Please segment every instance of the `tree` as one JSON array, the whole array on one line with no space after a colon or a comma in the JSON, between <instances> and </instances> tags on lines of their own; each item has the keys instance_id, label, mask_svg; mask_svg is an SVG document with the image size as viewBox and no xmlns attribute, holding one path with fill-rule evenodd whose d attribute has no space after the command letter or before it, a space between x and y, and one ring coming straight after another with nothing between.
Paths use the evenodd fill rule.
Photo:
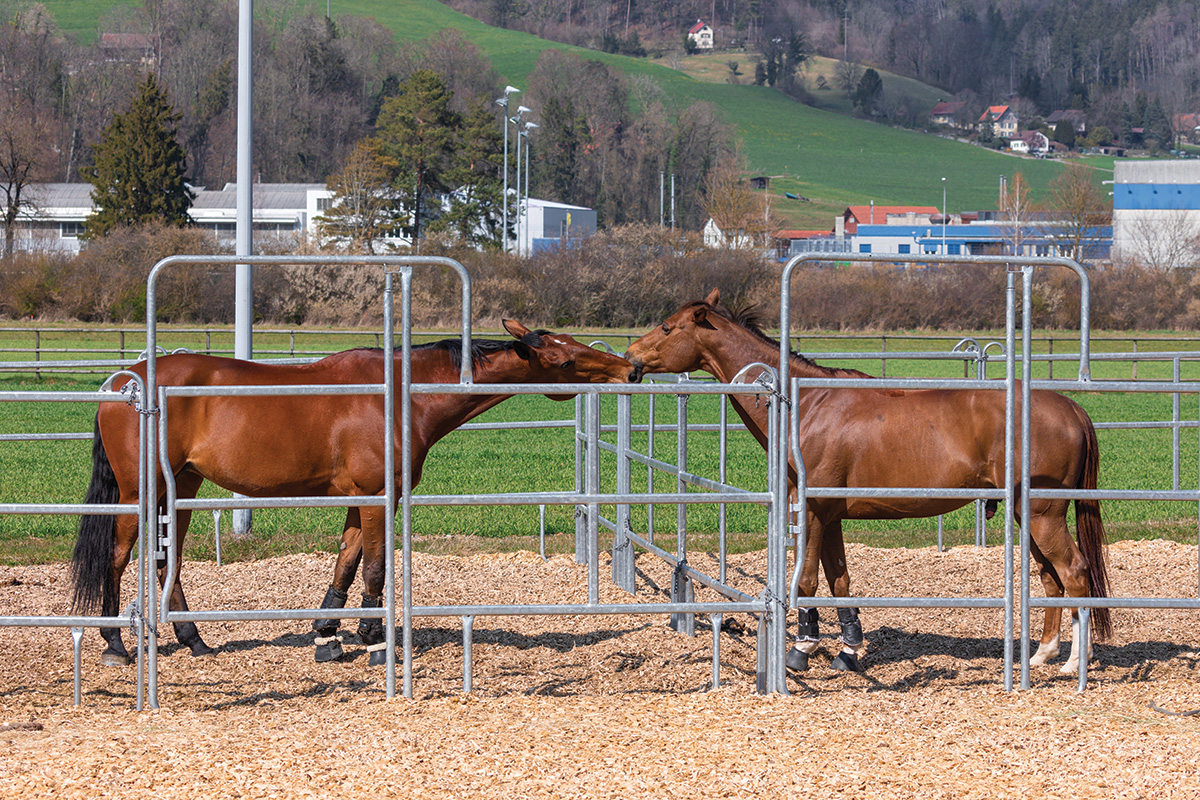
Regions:
<instances>
[{"instance_id":1,"label":"tree","mask_svg":"<svg viewBox=\"0 0 1200 800\"><path fill-rule=\"evenodd\" d=\"M4 255L9 258L13 252L16 221L22 213L33 208L32 199L29 195L30 184L39 180L45 175L53 156L48 145L45 133L28 115L21 113L0 114L0 205L0 213L4 228Z\"/></svg>"},{"instance_id":2,"label":"tree","mask_svg":"<svg viewBox=\"0 0 1200 800\"><path fill-rule=\"evenodd\" d=\"M1055 236L1066 245L1060 245L1060 250L1066 249L1062 254L1078 262L1087 258L1093 247L1106 237L1103 229L1112 224L1112 213L1111 202L1091 178L1091 170L1084 167L1072 166L1051 182L1047 202L1048 210L1053 213ZM1070 121L1064 120L1058 126L1070 126Z\"/></svg>"},{"instance_id":3,"label":"tree","mask_svg":"<svg viewBox=\"0 0 1200 800\"><path fill-rule=\"evenodd\" d=\"M454 130L460 122L449 106L451 94L438 74L428 70L417 70L401 88L399 94L384 102L377 124L377 135L381 153L397 162L400 171L393 185L405 200L410 213L407 231L415 244L420 239L423 215L428 214L423 204L427 196L434 192L444 192L448 189L443 179L455 141Z\"/></svg>"},{"instance_id":4,"label":"tree","mask_svg":"<svg viewBox=\"0 0 1200 800\"><path fill-rule=\"evenodd\" d=\"M97 210L86 222L86 237L101 237L119 225L136 225L154 219L170 225L183 226L189 222L188 211L195 196L185 181L187 166L186 152L178 140L179 115L170 104L152 72L138 87L138 93L127 111L116 115L103 132L101 141L93 146L95 164L85 172L93 187L91 198Z\"/></svg>"},{"instance_id":5,"label":"tree","mask_svg":"<svg viewBox=\"0 0 1200 800\"><path fill-rule=\"evenodd\" d=\"M1000 191L999 208L1003 218L1000 226L1007 241L1008 254L1019 256L1024 255L1025 242L1028 237L1028 226L1034 211L1033 203L1030 197L1030 190L1021 173L1017 172L1013 176L1011 181Z\"/></svg>"},{"instance_id":6,"label":"tree","mask_svg":"<svg viewBox=\"0 0 1200 800\"><path fill-rule=\"evenodd\" d=\"M501 131L497 128L495 115L483 101L477 101L459 120L455 133L455 143L444 179L452 189L446 198L444 212L430 224L430 230L453 232L459 241L474 246L501 247L503 187L501 169L504 157ZM525 147L532 146L528 135L525 139Z\"/></svg>"},{"instance_id":7,"label":"tree","mask_svg":"<svg viewBox=\"0 0 1200 800\"><path fill-rule=\"evenodd\" d=\"M1073 149L1076 143L1076 133L1073 121L1065 117L1057 123L1053 132L1053 141L1063 144L1069 149Z\"/></svg>"},{"instance_id":8,"label":"tree","mask_svg":"<svg viewBox=\"0 0 1200 800\"><path fill-rule=\"evenodd\" d=\"M882 80L877 71L872 68L867 68L855 89L853 99L854 105L865 115L872 115L883 96L883 85Z\"/></svg>"},{"instance_id":9,"label":"tree","mask_svg":"<svg viewBox=\"0 0 1200 800\"><path fill-rule=\"evenodd\" d=\"M754 192L744 179L744 160L740 154L735 153L720 160L705 178L703 206L705 211L722 234L724 247L728 249L744 249L752 247L765 247L768 243L766 239L776 226L771 218L765 201L766 195Z\"/></svg>"},{"instance_id":10,"label":"tree","mask_svg":"<svg viewBox=\"0 0 1200 800\"><path fill-rule=\"evenodd\" d=\"M395 233L400 223L397 211L397 195L390 182L399 164L380 153L378 141L366 139L358 143L347 159L341 171L328 179L328 187L334 194L330 208L316 221L321 234L335 240L365 247L368 253L374 254L375 241Z\"/></svg>"}]
</instances>

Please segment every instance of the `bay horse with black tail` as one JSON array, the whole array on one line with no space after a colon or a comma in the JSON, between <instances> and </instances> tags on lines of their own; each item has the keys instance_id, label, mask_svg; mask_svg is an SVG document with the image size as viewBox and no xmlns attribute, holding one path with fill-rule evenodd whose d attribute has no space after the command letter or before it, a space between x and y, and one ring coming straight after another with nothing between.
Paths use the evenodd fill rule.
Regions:
<instances>
[{"instance_id":1,"label":"bay horse with black tail","mask_svg":"<svg viewBox=\"0 0 1200 800\"><path fill-rule=\"evenodd\" d=\"M194 498L204 479L245 496L375 496L384 493L383 398L377 395L171 398L168 405L168 451L159 458L172 466L179 498ZM588 347L567 335L531 330L514 321L503 322L514 340L474 340L470 354L475 384L554 383L620 383L632 378L632 366L619 356ZM384 350L363 348L342 352L306 365L265 365L234 359L192 354L167 355L157 359L157 380L160 386L249 386L377 384L384 381ZM82 613L118 614L120 580L138 536L135 516L84 515L72 560L75 610ZM96 418L92 479L85 503L136 503L138 498L138 411L122 404L101 404ZM361 560L365 608L381 607L385 570L385 511L377 506L348 507L333 580L321 608L342 608ZM428 450L446 434L512 395L498 394L414 394L411 398L412 486L417 486ZM411 348L412 383L458 383L463 355L460 340L447 340ZM336 635L339 620L316 619L317 660L329 660L342 654ZM358 630L374 665L385 662L383 625L380 619L363 619ZM103 664L124 665L131 661L117 628L103 628ZM175 625L175 636L196 655L212 653L192 622ZM169 589L171 610L188 609L179 577ZM181 546L192 513L180 510L177 541ZM400 413L395 417L395 447L400 448ZM160 465L158 513L163 514L163 487ZM145 377L144 361L131 371ZM546 394L553 399L567 399L573 395Z\"/></svg>"},{"instance_id":2,"label":"bay horse with black tail","mask_svg":"<svg viewBox=\"0 0 1200 800\"><path fill-rule=\"evenodd\" d=\"M1005 393L988 390L914 390L800 387L792 401L799 411L799 440L809 485L817 487L870 487L1003 488L1005 460ZM705 300L690 302L632 344L625 355L639 372L679 373L703 369L727 383L749 363L778 364L779 343L764 334L751 314L734 314L722 305L716 288ZM1067 527L1068 500L1031 499L1029 526L1032 554L1040 566L1042 583L1048 597L1106 597L1108 584L1104 555L1104 532L1097 500L1076 499L1077 545ZM849 597L849 579L842 536L843 519L892 519L934 516L952 511L972 501L952 498L809 498L807 505L807 546L798 590L806 597L816 594L818 562L822 563L834 597ZM1087 490L1096 488L1099 454L1094 425L1076 402L1052 391L1033 391L1030 410L1031 486L1042 488ZM857 669L856 652L864 642L856 608L838 609L844 647L834 666ZM816 609L799 609L801 641L787 656L790 669L804 669L816 638ZM728 398L758 442L766 444L767 406L740 395ZM1039 666L1058 654L1061 608L1046 608L1041 644L1030 662ZM864 377L862 372L825 368L793 352L788 366L791 376L815 378ZM1063 673L1077 673L1081 656L1077 609L1073 611L1076 634ZM1112 629L1107 607L1092 610L1097 639L1105 639ZM794 497L798 475L789 455L789 488Z\"/></svg>"}]
</instances>

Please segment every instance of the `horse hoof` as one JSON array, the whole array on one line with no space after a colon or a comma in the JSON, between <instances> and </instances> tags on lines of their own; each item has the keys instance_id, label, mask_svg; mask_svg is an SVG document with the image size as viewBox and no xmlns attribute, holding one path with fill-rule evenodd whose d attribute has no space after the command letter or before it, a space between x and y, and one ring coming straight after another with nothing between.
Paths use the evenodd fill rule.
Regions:
<instances>
[{"instance_id":1,"label":"horse hoof","mask_svg":"<svg viewBox=\"0 0 1200 800\"><path fill-rule=\"evenodd\" d=\"M335 640L331 643L317 645L315 649L314 658L316 662L321 663L337 660L343 656L343 649L340 642Z\"/></svg>"},{"instance_id":2,"label":"horse hoof","mask_svg":"<svg viewBox=\"0 0 1200 800\"><path fill-rule=\"evenodd\" d=\"M796 672L800 672L808 670L809 666L809 654L801 650L797 647L793 647L786 655L785 664L788 670Z\"/></svg>"},{"instance_id":3,"label":"horse hoof","mask_svg":"<svg viewBox=\"0 0 1200 800\"><path fill-rule=\"evenodd\" d=\"M118 652L107 648L100 656L101 665L113 667L122 667L130 665L132 661L131 657L127 654Z\"/></svg>"},{"instance_id":4,"label":"horse hoof","mask_svg":"<svg viewBox=\"0 0 1200 800\"><path fill-rule=\"evenodd\" d=\"M854 652L841 652L832 660L831 665L834 670L843 671L859 672L860 668L857 656Z\"/></svg>"},{"instance_id":5,"label":"horse hoof","mask_svg":"<svg viewBox=\"0 0 1200 800\"><path fill-rule=\"evenodd\" d=\"M209 656L215 654L217 651L201 641L188 644L189 646L193 657Z\"/></svg>"}]
</instances>

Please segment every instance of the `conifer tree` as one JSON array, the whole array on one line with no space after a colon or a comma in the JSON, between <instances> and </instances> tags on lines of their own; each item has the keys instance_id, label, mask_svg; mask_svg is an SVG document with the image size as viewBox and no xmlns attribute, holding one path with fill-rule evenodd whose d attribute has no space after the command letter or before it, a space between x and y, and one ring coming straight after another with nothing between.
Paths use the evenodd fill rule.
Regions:
<instances>
[{"instance_id":1,"label":"conifer tree","mask_svg":"<svg viewBox=\"0 0 1200 800\"><path fill-rule=\"evenodd\" d=\"M154 74L150 72L138 88L138 93L127 111L116 115L102 133L101 141L93 146L94 165L84 172L93 185L92 200L97 210L86 222L86 238L100 238L117 226L139 224L154 219L171 225L182 226L188 223L188 211L195 196L184 180L187 168L186 153L179 141L178 126L181 116L171 105Z\"/></svg>"}]
</instances>

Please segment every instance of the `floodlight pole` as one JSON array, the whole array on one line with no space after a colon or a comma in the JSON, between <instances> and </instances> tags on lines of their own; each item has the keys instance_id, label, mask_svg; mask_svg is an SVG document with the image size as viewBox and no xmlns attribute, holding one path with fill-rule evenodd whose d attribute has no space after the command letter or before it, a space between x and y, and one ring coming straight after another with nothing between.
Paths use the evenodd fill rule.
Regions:
<instances>
[{"instance_id":1,"label":"floodlight pole","mask_svg":"<svg viewBox=\"0 0 1200 800\"><path fill-rule=\"evenodd\" d=\"M502 224L503 246L503 251L507 253L509 248L508 224L508 155L509 95L522 91L508 84L504 91L504 96L495 102L503 108L504 150L503 179L503 220Z\"/></svg>"},{"instance_id":2,"label":"floodlight pole","mask_svg":"<svg viewBox=\"0 0 1200 800\"><path fill-rule=\"evenodd\" d=\"M946 178L942 177L943 198L942 209L943 222L942 241L942 255L948 255L948 252L946 244L946 229L947 221L946 198Z\"/></svg>"}]
</instances>

